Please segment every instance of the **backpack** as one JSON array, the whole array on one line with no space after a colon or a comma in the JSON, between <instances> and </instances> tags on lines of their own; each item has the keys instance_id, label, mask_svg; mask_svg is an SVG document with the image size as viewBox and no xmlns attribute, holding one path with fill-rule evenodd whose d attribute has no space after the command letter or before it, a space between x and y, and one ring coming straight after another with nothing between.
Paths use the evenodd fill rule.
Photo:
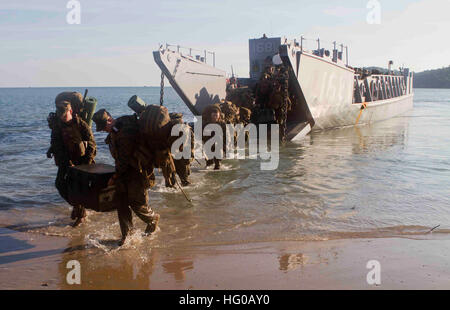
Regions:
<instances>
[{"instance_id":1,"label":"backpack","mask_svg":"<svg viewBox=\"0 0 450 310\"><path fill-rule=\"evenodd\" d=\"M97 99L94 97L87 96L84 101L83 104L83 109L80 115L81 119L86 122L89 126L90 127L92 127L92 120L95 110L97 103Z\"/></svg>"},{"instance_id":2,"label":"backpack","mask_svg":"<svg viewBox=\"0 0 450 310\"><path fill-rule=\"evenodd\" d=\"M166 107L162 106L154 105L147 105L141 113L138 120L139 126L139 131L144 135L150 138L154 138L158 139L162 138L167 134L166 125L170 122L170 118L169 113Z\"/></svg>"},{"instance_id":3,"label":"backpack","mask_svg":"<svg viewBox=\"0 0 450 310\"><path fill-rule=\"evenodd\" d=\"M137 160L139 170L143 172L152 172L147 175L153 178L148 180L154 183L154 178L153 169L158 167L162 170L166 183L175 172L175 170L170 149L172 143L171 130L174 125L180 123L181 120L174 114L172 120L166 107L157 105L147 105L142 99L135 95L130 98L128 105L135 112L138 117L138 122L140 138L138 146L133 157Z\"/></svg>"},{"instance_id":4,"label":"backpack","mask_svg":"<svg viewBox=\"0 0 450 310\"><path fill-rule=\"evenodd\" d=\"M233 123L236 121L236 117L239 111L237 107L230 101L225 101L221 103L220 107L225 116L225 119L224 119L226 123Z\"/></svg>"}]
</instances>

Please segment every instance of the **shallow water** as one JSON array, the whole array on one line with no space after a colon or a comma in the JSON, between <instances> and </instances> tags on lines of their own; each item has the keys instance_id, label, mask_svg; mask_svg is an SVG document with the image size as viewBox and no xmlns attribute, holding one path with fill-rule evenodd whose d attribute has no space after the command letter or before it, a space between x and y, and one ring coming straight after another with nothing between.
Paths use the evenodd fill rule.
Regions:
<instances>
[{"instance_id":1,"label":"shallow water","mask_svg":"<svg viewBox=\"0 0 450 310\"><path fill-rule=\"evenodd\" d=\"M414 109L407 114L382 122L356 128L345 128L313 133L300 143L288 143L280 149L280 164L276 171L262 171L258 160L225 160L222 171L205 169L194 162L192 180L194 184L185 189L194 202L190 205L179 191L165 188L161 176L157 177L157 186L150 190L151 206L161 215L160 230L150 238L142 238L144 224L135 217L136 232L125 247L137 249L165 248L286 240L321 240L364 237L389 237L403 235L420 235L439 225L433 233L450 233L450 90L416 89L414 101ZM0 226L15 230L48 235L82 239L87 248L94 248L106 253L119 251L114 243L120 236L116 213L101 213L89 212L87 223L77 230L69 227L70 207L59 197L53 183L57 172L52 160L46 158L50 132L45 118L53 108L56 94L67 89L51 88L25 88L21 89L0 89ZM106 108L115 116L132 113L125 103L136 93L148 103L159 104L159 88L147 87L143 88L91 88L88 94L100 100L97 109ZM165 89L165 103L170 111L183 111L187 122L194 118L172 89ZM113 163L104 142L105 133L94 133L99 148L96 162Z\"/></svg>"}]
</instances>

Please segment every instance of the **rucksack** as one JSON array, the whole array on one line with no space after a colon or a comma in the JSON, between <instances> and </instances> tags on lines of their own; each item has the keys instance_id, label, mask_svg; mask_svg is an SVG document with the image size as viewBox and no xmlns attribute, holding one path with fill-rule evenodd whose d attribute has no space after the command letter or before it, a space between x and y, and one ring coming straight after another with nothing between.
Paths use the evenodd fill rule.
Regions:
<instances>
[{"instance_id":1,"label":"rucksack","mask_svg":"<svg viewBox=\"0 0 450 310\"><path fill-rule=\"evenodd\" d=\"M82 120L83 120L90 126L88 127L92 127L92 122L93 114L94 114L97 103L97 99L94 97L87 96L84 101L83 104L83 109L80 116Z\"/></svg>"},{"instance_id":2,"label":"rucksack","mask_svg":"<svg viewBox=\"0 0 450 310\"><path fill-rule=\"evenodd\" d=\"M167 131L165 127L170 121L169 113L167 108L163 106L153 105L147 105L140 115L138 120L140 133L151 138L159 139L166 135Z\"/></svg>"},{"instance_id":3,"label":"rucksack","mask_svg":"<svg viewBox=\"0 0 450 310\"><path fill-rule=\"evenodd\" d=\"M135 95L130 98L128 105L135 112L138 119L139 132L140 136L139 140L139 144L135 152L134 157L137 161L139 170L144 171L153 171L153 168L161 168L166 181L175 173L175 170L170 149L172 142L171 132L172 126L181 122L175 117L172 121L166 107L158 105L147 105L142 99Z\"/></svg>"}]
</instances>

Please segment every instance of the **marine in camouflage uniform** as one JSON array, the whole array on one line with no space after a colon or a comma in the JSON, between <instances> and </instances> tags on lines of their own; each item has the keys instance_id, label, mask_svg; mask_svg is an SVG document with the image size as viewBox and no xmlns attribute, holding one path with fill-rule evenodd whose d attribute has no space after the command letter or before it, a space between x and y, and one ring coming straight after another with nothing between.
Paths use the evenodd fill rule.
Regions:
<instances>
[{"instance_id":1,"label":"marine in camouflage uniform","mask_svg":"<svg viewBox=\"0 0 450 310\"><path fill-rule=\"evenodd\" d=\"M234 103L230 101L226 101L222 100L222 102L220 105L221 110L223 115L223 120L225 124L230 124L235 125L239 123L239 116L240 110ZM236 147L237 145L237 132L234 133L233 142ZM225 131L224 134L226 134Z\"/></svg>"},{"instance_id":2,"label":"marine in camouflage uniform","mask_svg":"<svg viewBox=\"0 0 450 310\"><path fill-rule=\"evenodd\" d=\"M143 136L143 139L140 150L144 151L147 155L146 157L151 159L155 168L160 169L165 180L165 186L172 188L177 184L176 174L179 174L182 180L187 181L187 177L190 173L190 167L186 167L187 162L182 160L175 162L171 152L172 143L177 140L180 136L172 136L171 133L173 126L182 123L181 114L179 113L169 113L170 121L165 125L161 129L157 136L154 135L150 136ZM188 182L181 182L185 185L188 185Z\"/></svg>"},{"instance_id":3,"label":"marine in camouflage uniform","mask_svg":"<svg viewBox=\"0 0 450 310\"><path fill-rule=\"evenodd\" d=\"M67 91L60 93L56 96L55 101L56 106L62 102L66 102L70 103L72 110L72 115L76 115L82 118L81 115L83 111L83 96L78 92L74 92ZM54 123L56 122L56 113L51 112L47 118L48 124L50 129L53 130ZM53 150L50 146L47 152L47 158L53 158Z\"/></svg>"},{"instance_id":4,"label":"marine in camouflage uniform","mask_svg":"<svg viewBox=\"0 0 450 310\"><path fill-rule=\"evenodd\" d=\"M239 122L243 124L245 126L249 124L251 120L251 110L247 108L243 107L240 107L239 110Z\"/></svg>"},{"instance_id":5,"label":"marine in camouflage uniform","mask_svg":"<svg viewBox=\"0 0 450 310\"><path fill-rule=\"evenodd\" d=\"M223 119L223 114L218 104L212 104L214 105L207 106L204 110L202 114L202 132L204 132L205 127L209 124L218 124L222 128L223 138L223 154L225 154L226 149L226 124ZM220 158L213 157L213 158L206 159L206 165L209 166L214 163L214 169L216 170L220 169L221 162ZM213 131L211 136L202 135L202 139L204 143L216 135ZM212 145L211 151L215 152L215 145ZM218 117L215 119L212 118L213 114Z\"/></svg>"},{"instance_id":6,"label":"marine in camouflage uniform","mask_svg":"<svg viewBox=\"0 0 450 310\"><path fill-rule=\"evenodd\" d=\"M262 108L266 108L266 107L269 102L270 94L272 93L273 85L273 80L272 82L274 68L271 66L267 66L265 70L261 76L259 81L256 87L255 96L255 103L257 107Z\"/></svg>"},{"instance_id":7,"label":"marine in camouflage uniform","mask_svg":"<svg viewBox=\"0 0 450 310\"><path fill-rule=\"evenodd\" d=\"M275 109L275 114L277 122L280 126L280 137L281 141L286 141L287 131L286 133L287 127L287 114L289 102L289 94L288 90L289 74L288 70L285 66L281 66L276 74L275 84L277 84L277 91L273 93L279 92L279 101L280 101L278 105Z\"/></svg>"},{"instance_id":8,"label":"marine in camouflage uniform","mask_svg":"<svg viewBox=\"0 0 450 310\"><path fill-rule=\"evenodd\" d=\"M109 185L115 185L116 189L115 194L114 201L117 205L118 216L122 237L118 245L123 245L133 226L131 209L143 221L147 224L145 232L149 234L155 231L159 220L159 214L154 213L149 206L149 201L148 190L151 184L151 178L143 171L139 169L139 165L134 154L138 147L140 135L136 115L124 116L114 119L111 116L104 108L94 113L93 120L96 124L96 131L105 131L109 133L105 141L109 146L111 154L115 161L116 172L109 182Z\"/></svg>"},{"instance_id":9,"label":"marine in camouflage uniform","mask_svg":"<svg viewBox=\"0 0 450 310\"><path fill-rule=\"evenodd\" d=\"M84 164L93 164L96 153L96 144L90 126L77 115L72 113L71 103L64 101L57 103L57 111L53 118L49 120L49 125L52 129L51 136L51 150L54 155L55 164L58 166L57 176L55 181L55 185L60 195L68 202L68 185L67 178L68 168L72 166ZM74 205L71 217L76 220L73 226L78 226L86 215L85 207L79 205Z\"/></svg>"},{"instance_id":10,"label":"marine in camouflage uniform","mask_svg":"<svg viewBox=\"0 0 450 310\"><path fill-rule=\"evenodd\" d=\"M190 158L186 158L174 159L173 160L175 166L176 172L180 178L182 186L186 186L191 184L188 177L191 173L190 165L194 157L194 149L195 145L194 138L194 133L190 127L185 123L186 128L189 130L190 138L191 154ZM171 120L176 122L179 124L183 124L182 113L170 113ZM183 145L181 145L179 151L183 153ZM176 136L177 139L181 137L183 133L180 133L179 136ZM175 184L175 180L172 180L172 184ZM174 174L172 178L175 178Z\"/></svg>"}]
</instances>

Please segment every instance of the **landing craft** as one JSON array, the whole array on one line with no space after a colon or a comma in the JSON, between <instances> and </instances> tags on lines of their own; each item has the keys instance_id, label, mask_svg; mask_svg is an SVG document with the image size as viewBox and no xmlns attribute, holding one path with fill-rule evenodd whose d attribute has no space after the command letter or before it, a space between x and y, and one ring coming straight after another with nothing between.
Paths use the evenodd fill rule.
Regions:
<instances>
[{"instance_id":1,"label":"landing craft","mask_svg":"<svg viewBox=\"0 0 450 310\"><path fill-rule=\"evenodd\" d=\"M287 116L287 140L299 140L312 131L369 123L387 119L404 113L413 107L413 74L406 67L395 73L390 70L391 60L387 72L363 71L355 69L348 65L348 50L346 49L345 63L343 59L344 50L343 46L338 50L335 43L332 52L320 47L319 39L317 49L311 51L303 47L303 36L299 42L282 37L269 38L264 35L261 39L249 39L250 78L238 78L237 84L246 87L253 87L258 82L266 64L275 64L280 60L289 70L289 93L294 99L293 106ZM194 49L166 45L153 53L155 61L172 86L194 115L200 116L205 107L226 98L227 92L227 73L215 67L215 53L203 51L201 55L193 55Z\"/></svg>"}]
</instances>

